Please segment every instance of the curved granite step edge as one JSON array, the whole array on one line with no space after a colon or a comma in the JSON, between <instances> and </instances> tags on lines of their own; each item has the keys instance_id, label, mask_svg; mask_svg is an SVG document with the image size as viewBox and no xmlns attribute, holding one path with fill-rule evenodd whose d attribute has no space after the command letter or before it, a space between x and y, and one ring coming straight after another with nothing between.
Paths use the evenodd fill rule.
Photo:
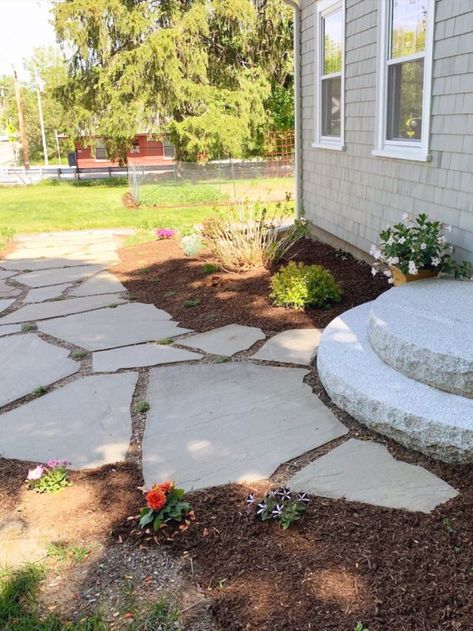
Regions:
<instances>
[{"instance_id":1,"label":"curved granite step edge","mask_svg":"<svg viewBox=\"0 0 473 631\"><path fill-rule=\"evenodd\" d=\"M372 303L368 324L368 337L373 348L385 363L413 379L451 393L473 398L473 360L471 336L467 333L472 324L462 323L442 316L436 307L439 301L446 301L458 306L458 313L470 314L471 296L463 308L458 301L458 289L464 290L465 295L473 294L473 287L465 282L446 280L433 281L423 281L391 290L382 295ZM421 307L411 302L412 298L419 300L421 295L426 295L426 303Z\"/></svg>"},{"instance_id":2,"label":"curved granite step edge","mask_svg":"<svg viewBox=\"0 0 473 631\"><path fill-rule=\"evenodd\" d=\"M415 449L431 457L452 463L473 463L473 399L447 393L409 378L386 365L371 347L366 334L371 302L348 311L331 322L322 336L317 358L317 365L321 381L334 403L365 425L409 448Z\"/></svg>"}]
</instances>

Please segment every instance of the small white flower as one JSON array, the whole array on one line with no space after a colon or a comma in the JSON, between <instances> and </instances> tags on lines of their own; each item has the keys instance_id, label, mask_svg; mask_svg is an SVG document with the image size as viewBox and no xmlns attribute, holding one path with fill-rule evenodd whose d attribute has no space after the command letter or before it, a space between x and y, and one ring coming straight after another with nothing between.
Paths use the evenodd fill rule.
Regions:
<instances>
[{"instance_id":1,"label":"small white flower","mask_svg":"<svg viewBox=\"0 0 473 631\"><path fill-rule=\"evenodd\" d=\"M418 270L416 265L414 261L409 261L408 268L408 273L412 275L416 275L418 274Z\"/></svg>"},{"instance_id":2,"label":"small white flower","mask_svg":"<svg viewBox=\"0 0 473 631\"><path fill-rule=\"evenodd\" d=\"M402 244L401 245L405 243L406 239L406 238L402 236L398 240L398 244Z\"/></svg>"},{"instance_id":3,"label":"small white flower","mask_svg":"<svg viewBox=\"0 0 473 631\"><path fill-rule=\"evenodd\" d=\"M371 269L371 274L372 272L373 277L377 275L377 271L373 266Z\"/></svg>"},{"instance_id":4,"label":"small white flower","mask_svg":"<svg viewBox=\"0 0 473 631\"><path fill-rule=\"evenodd\" d=\"M441 261L439 257L433 257L431 260L431 262L432 266L436 267L440 265Z\"/></svg>"},{"instance_id":5,"label":"small white flower","mask_svg":"<svg viewBox=\"0 0 473 631\"><path fill-rule=\"evenodd\" d=\"M399 263L399 258L396 256L392 257L388 257L386 262L387 262L388 265L395 265Z\"/></svg>"},{"instance_id":6,"label":"small white flower","mask_svg":"<svg viewBox=\"0 0 473 631\"><path fill-rule=\"evenodd\" d=\"M373 247L370 250L370 254L377 260L381 259L382 257L382 255L380 249L375 246L371 246Z\"/></svg>"},{"instance_id":7,"label":"small white flower","mask_svg":"<svg viewBox=\"0 0 473 631\"><path fill-rule=\"evenodd\" d=\"M444 226L444 230L447 230L445 231L451 232L452 230L452 226L450 225L446 225Z\"/></svg>"},{"instance_id":8,"label":"small white flower","mask_svg":"<svg viewBox=\"0 0 473 631\"><path fill-rule=\"evenodd\" d=\"M386 243L389 245L392 245L394 243L394 239L392 235L391 234Z\"/></svg>"},{"instance_id":9,"label":"small white flower","mask_svg":"<svg viewBox=\"0 0 473 631\"><path fill-rule=\"evenodd\" d=\"M438 243L445 243L446 239L445 236L440 236L438 239Z\"/></svg>"},{"instance_id":10,"label":"small white flower","mask_svg":"<svg viewBox=\"0 0 473 631\"><path fill-rule=\"evenodd\" d=\"M422 250L426 250L427 248L427 244L425 243L421 243L420 248Z\"/></svg>"},{"instance_id":11,"label":"small white flower","mask_svg":"<svg viewBox=\"0 0 473 631\"><path fill-rule=\"evenodd\" d=\"M393 284L394 282L393 278L389 278L388 281L389 284Z\"/></svg>"},{"instance_id":12,"label":"small white flower","mask_svg":"<svg viewBox=\"0 0 473 631\"><path fill-rule=\"evenodd\" d=\"M385 277L390 278L392 278L392 274L390 270L385 270L383 273Z\"/></svg>"}]
</instances>

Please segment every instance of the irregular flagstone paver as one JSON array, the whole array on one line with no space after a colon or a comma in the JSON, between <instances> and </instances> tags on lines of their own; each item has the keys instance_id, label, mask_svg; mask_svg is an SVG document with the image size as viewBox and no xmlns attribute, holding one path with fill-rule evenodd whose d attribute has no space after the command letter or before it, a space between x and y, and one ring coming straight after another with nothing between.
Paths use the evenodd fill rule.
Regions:
<instances>
[{"instance_id":1,"label":"irregular flagstone paver","mask_svg":"<svg viewBox=\"0 0 473 631\"><path fill-rule=\"evenodd\" d=\"M350 439L332 451L313 462L297 473L288 483L291 488L330 498L341 498L381 506L429 513L438 505L456 496L458 492L445 482L422 467L395 460L390 454L384 445L370 441L362 441Z\"/></svg>"},{"instance_id":2,"label":"irregular flagstone paver","mask_svg":"<svg viewBox=\"0 0 473 631\"><path fill-rule=\"evenodd\" d=\"M18 296L21 292L22 290L16 287L11 286L6 283L5 281L0 279L0 297L1 299L5 298L14 297Z\"/></svg>"},{"instance_id":3,"label":"irregular flagstone paver","mask_svg":"<svg viewBox=\"0 0 473 631\"><path fill-rule=\"evenodd\" d=\"M158 344L141 344L136 346L131 346L102 351L93 353L93 371L98 372L112 372L124 368L143 367L176 362L183 362L201 359L202 355L188 351Z\"/></svg>"},{"instance_id":4,"label":"irregular flagstone paver","mask_svg":"<svg viewBox=\"0 0 473 631\"><path fill-rule=\"evenodd\" d=\"M35 388L39 386L46 386L74 373L80 368L80 364L68 358L69 351L44 341L34 334L29 334L9 337L0 339L0 407L30 393ZM0 447L1 451L5 436L4 429L0 419L0 430L1 434ZM30 437L25 436L27 442Z\"/></svg>"},{"instance_id":5,"label":"irregular flagstone paver","mask_svg":"<svg viewBox=\"0 0 473 631\"><path fill-rule=\"evenodd\" d=\"M276 362L309 365L313 362L320 340L323 331L321 329L314 328L310 329L293 329L282 332L269 339L251 358L256 359Z\"/></svg>"},{"instance_id":6,"label":"irregular flagstone paver","mask_svg":"<svg viewBox=\"0 0 473 631\"><path fill-rule=\"evenodd\" d=\"M99 350L141 343L179 335L190 332L190 329L180 328L175 322L170 321L171 315L151 305L136 303L131 303L112 309L102 309L82 314L78 314L38 323L39 329L45 333L89 350Z\"/></svg>"},{"instance_id":7,"label":"irregular flagstone paver","mask_svg":"<svg viewBox=\"0 0 473 631\"><path fill-rule=\"evenodd\" d=\"M1 269L0 270L0 280L4 280L11 277L15 275L17 273L14 271L9 271ZM0 265L1 264L3 268L3 265L4 261L0 261Z\"/></svg>"},{"instance_id":8,"label":"irregular flagstone paver","mask_svg":"<svg viewBox=\"0 0 473 631\"><path fill-rule=\"evenodd\" d=\"M258 328L235 324L231 324L204 333L193 335L179 342L182 345L202 350L208 353L225 356L231 356L238 352L246 350L252 346L258 341L265 339L264 333Z\"/></svg>"},{"instance_id":9,"label":"irregular flagstone paver","mask_svg":"<svg viewBox=\"0 0 473 631\"><path fill-rule=\"evenodd\" d=\"M55 285L34 289L30 290L24 299L24 303L38 303L56 298L62 295L63 292L71 286L70 282L65 284Z\"/></svg>"},{"instance_id":10,"label":"irregular flagstone paver","mask_svg":"<svg viewBox=\"0 0 473 631\"><path fill-rule=\"evenodd\" d=\"M130 406L138 375L132 372L113 375L88 376L72 382L27 404L0 416L1 439L0 452L4 457L43 462L58 458L70 460L74 469L96 467L123 460L128 449L131 432Z\"/></svg>"},{"instance_id":11,"label":"irregular flagstone paver","mask_svg":"<svg viewBox=\"0 0 473 631\"><path fill-rule=\"evenodd\" d=\"M70 293L71 296L85 296L109 293L118 293L126 291L126 289L115 276L107 272L101 272L83 283L77 287L73 289Z\"/></svg>"},{"instance_id":12,"label":"irregular flagstone paver","mask_svg":"<svg viewBox=\"0 0 473 631\"><path fill-rule=\"evenodd\" d=\"M66 300L31 304L21 308L0 319L0 324L5 324L40 320L64 316L76 313L80 313L106 306L114 304L120 304L126 301L118 297L114 294L79 298L73 298Z\"/></svg>"},{"instance_id":13,"label":"irregular flagstone paver","mask_svg":"<svg viewBox=\"0 0 473 631\"><path fill-rule=\"evenodd\" d=\"M3 310L4 312L9 306L13 304L15 300L13 299L0 299L0 314Z\"/></svg>"},{"instance_id":14,"label":"irregular flagstone paver","mask_svg":"<svg viewBox=\"0 0 473 631\"><path fill-rule=\"evenodd\" d=\"M78 267L72 267L34 271L18 275L15 279L18 282L27 286L35 288L73 282L85 279L105 269L105 265L83 265Z\"/></svg>"},{"instance_id":15,"label":"irregular flagstone paver","mask_svg":"<svg viewBox=\"0 0 473 631\"><path fill-rule=\"evenodd\" d=\"M143 471L146 484L165 479L176 479L186 490L208 487L235 481L252 481L266 478L282 463L345 434L347 430L303 382L305 369L271 367L241 362L236 363L187 365L151 369L147 399L152 407L148 415L143 444Z\"/></svg>"},{"instance_id":16,"label":"irregular flagstone paver","mask_svg":"<svg viewBox=\"0 0 473 631\"><path fill-rule=\"evenodd\" d=\"M19 324L12 324L14 325L10 325L0 326L0 336L11 335L9 334L17 333L21 331L21 325Z\"/></svg>"}]
</instances>

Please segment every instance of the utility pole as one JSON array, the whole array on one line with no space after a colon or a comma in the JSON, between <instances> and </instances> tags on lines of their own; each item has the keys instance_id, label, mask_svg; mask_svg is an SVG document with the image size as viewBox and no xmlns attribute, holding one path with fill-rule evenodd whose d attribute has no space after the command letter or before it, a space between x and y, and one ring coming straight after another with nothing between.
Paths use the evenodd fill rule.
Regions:
<instances>
[{"instance_id":1,"label":"utility pole","mask_svg":"<svg viewBox=\"0 0 473 631\"><path fill-rule=\"evenodd\" d=\"M48 154L46 138L42 106L41 95L41 88L40 81L37 69L35 66L35 82L37 95L38 107L42 140L43 149L44 161L45 166L48 166Z\"/></svg>"},{"instance_id":2,"label":"utility pole","mask_svg":"<svg viewBox=\"0 0 473 631\"><path fill-rule=\"evenodd\" d=\"M30 166L29 157L29 149L28 138L27 138L24 120L22 99L21 94L21 88L15 67L13 67L13 72L15 92L18 114L19 125L20 133L20 138L22 149L23 160L25 169L29 170Z\"/></svg>"}]
</instances>

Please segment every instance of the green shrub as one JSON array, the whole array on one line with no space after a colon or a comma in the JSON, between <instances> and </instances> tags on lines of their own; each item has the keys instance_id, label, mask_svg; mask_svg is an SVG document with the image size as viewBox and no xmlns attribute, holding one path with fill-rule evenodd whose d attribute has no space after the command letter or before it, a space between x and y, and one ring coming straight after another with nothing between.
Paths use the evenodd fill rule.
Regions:
<instances>
[{"instance_id":1,"label":"green shrub","mask_svg":"<svg viewBox=\"0 0 473 631\"><path fill-rule=\"evenodd\" d=\"M324 308L335 302L339 302L342 297L341 289L331 273L320 265L306 265L302 263L291 262L286 266L280 269L271 279L272 291L271 296L276 306L285 306L295 309L302 309L307 306Z\"/></svg>"}]
</instances>

